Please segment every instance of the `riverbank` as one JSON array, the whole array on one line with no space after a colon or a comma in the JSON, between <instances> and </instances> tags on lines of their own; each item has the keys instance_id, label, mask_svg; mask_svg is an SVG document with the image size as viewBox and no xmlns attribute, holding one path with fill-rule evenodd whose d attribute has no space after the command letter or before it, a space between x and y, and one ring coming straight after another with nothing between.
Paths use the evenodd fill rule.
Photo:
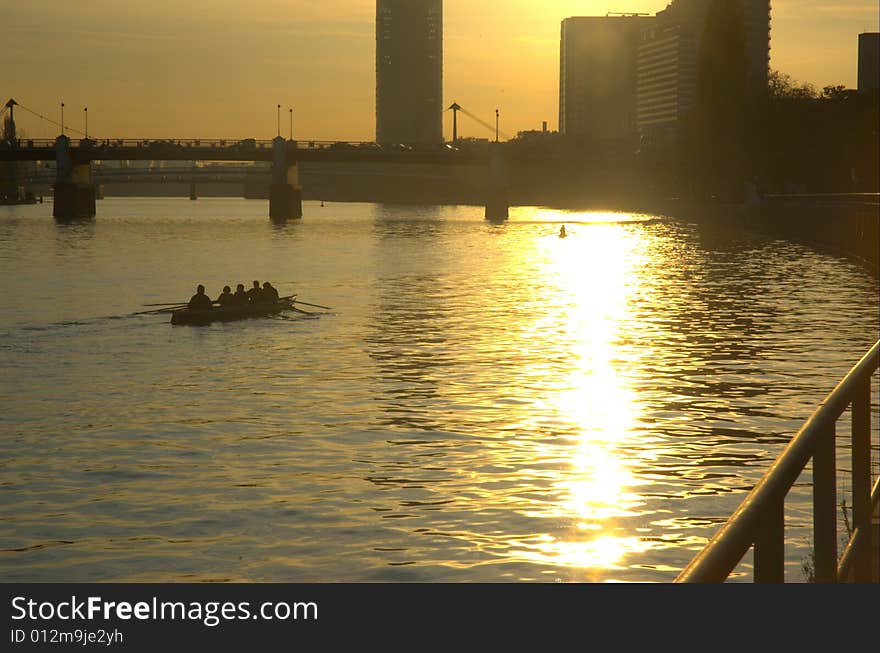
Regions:
<instances>
[{"instance_id":1,"label":"riverbank","mask_svg":"<svg viewBox=\"0 0 880 653\"><path fill-rule=\"evenodd\" d=\"M713 221L734 228L751 229L781 238L805 244L855 260L864 267L876 278L880 278L880 194L834 194L788 195L768 195L751 204L722 204L667 201L653 207L651 211L699 222Z\"/></svg>"},{"instance_id":2,"label":"riverbank","mask_svg":"<svg viewBox=\"0 0 880 653\"><path fill-rule=\"evenodd\" d=\"M851 194L794 195L772 195L764 197L750 216L753 224L774 234L834 250L858 259L869 268L876 278L880 272L880 194Z\"/></svg>"}]
</instances>

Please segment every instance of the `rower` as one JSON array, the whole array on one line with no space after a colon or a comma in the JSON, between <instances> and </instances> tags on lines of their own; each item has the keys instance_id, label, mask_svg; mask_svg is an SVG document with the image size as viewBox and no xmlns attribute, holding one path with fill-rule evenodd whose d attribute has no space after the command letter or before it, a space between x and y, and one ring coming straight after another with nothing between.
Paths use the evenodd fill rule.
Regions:
<instances>
[{"instance_id":1,"label":"rower","mask_svg":"<svg viewBox=\"0 0 880 653\"><path fill-rule=\"evenodd\" d=\"M233 303L237 305L243 305L248 303L248 295L243 284L238 284L236 291L233 295Z\"/></svg>"},{"instance_id":2,"label":"rower","mask_svg":"<svg viewBox=\"0 0 880 653\"><path fill-rule=\"evenodd\" d=\"M262 301L267 302L278 302L280 297L278 292L268 281L263 284L262 293Z\"/></svg>"},{"instance_id":3,"label":"rower","mask_svg":"<svg viewBox=\"0 0 880 653\"><path fill-rule=\"evenodd\" d=\"M212 310L212 302L209 297L205 293L205 286L198 284L196 294L192 297L188 303L188 308L192 310Z\"/></svg>"},{"instance_id":4,"label":"rower","mask_svg":"<svg viewBox=\"0 0 880 653\"><path fill-rule=\"evenodd\" d=\"M222 306L227 306L233 304L235 300L231 290L230 286L224 286L223 290L221 294L214 302Z\"/></svg>"},{"instance_id":5,"label":"rower","mask_svg":"<svg viewBox=\"0 0 880 653\"><path fill-rule=\"evenodd\" d=\"M262 290L260 286L260 282L257 280L253 280L253 287L247 291L247 296L250 304L256 304L262 302Z\"/></svg>"}]
</instances>

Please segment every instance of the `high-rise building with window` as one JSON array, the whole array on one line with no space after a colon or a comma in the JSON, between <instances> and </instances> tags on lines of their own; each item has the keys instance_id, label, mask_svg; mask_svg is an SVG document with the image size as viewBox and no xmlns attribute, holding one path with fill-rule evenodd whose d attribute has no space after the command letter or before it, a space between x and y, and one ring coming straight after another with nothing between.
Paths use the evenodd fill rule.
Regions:
<instances>
[{"instance_id":1,"label":"high-rise building with window","mask_svg":"<svg viewBox=\"0 0 880 653\"><path fill-rule=\"evenodd\" d=\"M443 21L442 0L376 0L376 141L383 144L426 144L443 143L442 125Z\"/></svg>"},{"instance_id":2,"label":"high-rise building with window","mask_svg":"<svg viewBox=\"0 0 880 653\"><path fill-rule=\"evenodd\" d=\"M636 87L636 51L640 31L655 19L640 15L620 16L572 17L564 19L561 24L560 53L559 131L569 136L580 137L595 141L618 141L632 137L636 132L635 93Z\"/></svg>"},{"instance_id":3,"label":"high-rise building with window","mask_svg":"<svg viewBox=\"0 0 880 653\"><path fill-rule=\"evenodd\" d=\"M859 33L858 40L858 92L863 93L877 93L880 88L880 33Z\"/></svg>"},{"instance_id":4,"label":"high-rise building with window","mask_svg":"<svg viewBox=\"0 0 880 653\"><path fill-rule=\"evenodd\" d=\"M675 0L658 14L656 23L642 31L637 50L637 121L640 134L655 143L669 145L677 138L683 119L692 108L696 98L699 54L711 0ZM748 84L752 94L756 96L766 93L769 71L770 41L770 0L739 0L744 24Z\"/></svg>"}]
</instances>

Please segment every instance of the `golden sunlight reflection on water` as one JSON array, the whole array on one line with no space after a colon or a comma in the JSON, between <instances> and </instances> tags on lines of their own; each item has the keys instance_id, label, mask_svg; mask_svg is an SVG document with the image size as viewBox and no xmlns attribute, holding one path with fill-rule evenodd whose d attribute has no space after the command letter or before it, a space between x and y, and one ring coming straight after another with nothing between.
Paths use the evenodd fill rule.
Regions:
<instances>
[{"instance_id":1,"label":"golden sunlight reflection on water","mask_svg":"<svg viewBox=\"0 0 880 653\"><path fill-rule=\"evenodd\" d=\"M572 439L567 464L552 483L564 498L543 517L572 521L567 540L546 533L521 554L527 559L552 564L585 568L614 568L626 555L644 552L650 545L615 528L615 518L635 515L641 502L635 487L638 483L620 447L631 437L639 409L636 396L615 361L617 343L627 338L626 329L630 300L638 290L638 271L645 255L637 234L623 229L620 223L638 219L627 214L590 214L589 237L580 237L576 229L570 238L536 237L532 249L524 249L522 256L540 259L544 286L555 287L560 304L533 321L531 338L542 338L551 332L564 341L572 370L562 378L547 379L546 404L540 412L556 414L561 422L568 424ZM537 221L554 221L583 217L538 209L531 217ZM540 376L542 368L524 373Z\"/></svg>"}]
</instances>

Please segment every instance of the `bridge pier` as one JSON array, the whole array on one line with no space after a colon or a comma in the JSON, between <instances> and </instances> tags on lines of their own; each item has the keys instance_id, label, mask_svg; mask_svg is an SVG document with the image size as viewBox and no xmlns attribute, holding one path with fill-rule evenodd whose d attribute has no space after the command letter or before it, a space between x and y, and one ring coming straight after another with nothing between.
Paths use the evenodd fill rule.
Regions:
<instances>
[{"instance_id":1,"label":"bridge pier","mask_svg":"<svg viewBox=\"0 0 880 653\"><path fill-rule=\"evenodd\" d=\"M302 190L289 184L277 184L273 183L270 187L270 218L274 221L285 221L289 219L297 219L302 217Z\"/></svg>"},{"instance_id":2,"label":"bridge pier","mask_svg":"<svg viewBox=\"0 0 880 653\"><path fill-rule=\"evenodd\" d=\"M509 200L508 191L505 186L490 186L487 193L485 208L485 216L487 220L506 220L509 216Z\"/></svg>"},{"instance_id":3,"label":"bridge pier","mask_svg":"<svg viewBox=\"0 0 880 653\"><path fill-rule=\"evenodd\" d=\"M96 189L91 165L91 161L81 162L73 162L70 151L70 141L68 137L62 135L57 138L55 143L56 157L56 181L54 185L54 192L53 215L57 220L91 218L96 215Z\"/></svg>"},{"instance_id":4,"label":"bridge pier","mask_svg":"<svg viewBox=\"0 0 880 653\"><path fill-rule=\"evenodd\" d=\"M84 186L74 183L61 182L54 185L54 193L53 216L58 219L64 220L73 219L90 218L96 216L95 191L94 186Z\"/></svg>"},{"instance_id":5,"label":"bridge pier","mask_svg":"<svg viewBox=\"0 0 880 653\"><path fill-rule=\"evenodd\" d=\"M498 143L492 143L490 147L488 185L485 204L485 219L490 220L506 220L509 216L509 185L506 166L501 148Z\"/></svg>"},{"instance_id":6,"label":"bridge pier","mask_svg":"<svg viewBox=\"0 0 880 653\"><path fill-rule=\"evenodd\" d=\"M302 217L302 190L299 184L297 161L288 155L288 143L280 136L273 139L273 146L272 181L269 194L269 212L271 221L285 221L289 219L298 219Z\"/></svg>"}]
</instances>

